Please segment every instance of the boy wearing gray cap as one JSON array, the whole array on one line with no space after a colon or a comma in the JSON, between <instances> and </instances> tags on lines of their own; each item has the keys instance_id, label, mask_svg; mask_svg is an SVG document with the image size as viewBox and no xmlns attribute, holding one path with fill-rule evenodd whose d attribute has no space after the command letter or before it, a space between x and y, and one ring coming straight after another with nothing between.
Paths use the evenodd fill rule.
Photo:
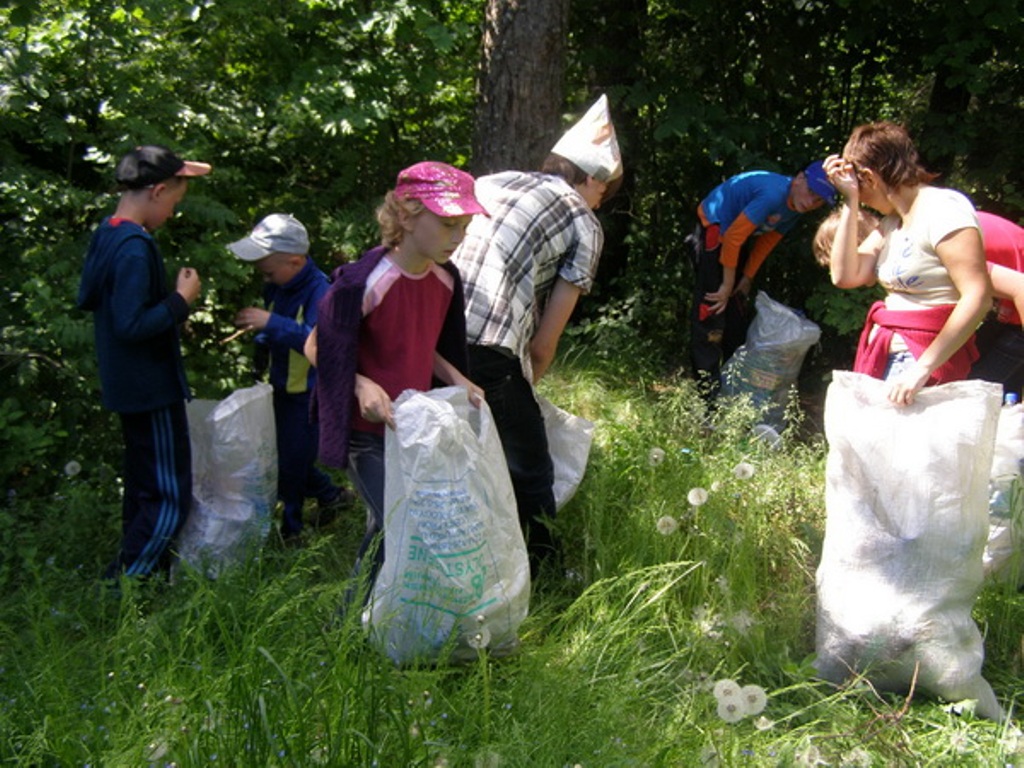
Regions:
<instances>
[{"instance_id":1,"label":"boy wearing gray cap","mask_svg":"<svg viewBox=\"0 0 1024 768\"><path fill-rule=\"evenodd\" d=\"M355 500L351 492L336 486L316 465L318 427L310 418L309 403L316 372L303 354L303 347L317 319L317 305L328 289L328 279L309 256L309 241L307 231L300 221L290 214L273 213L264 218L248 236L227 246L241 260L253 264L264 277L264 307L246 307L236 314L235 325L241 329L254 331L258 355L261 349L270 354L269 380L272 384L278 457L278 496L284 507L280 534L285 541L297 538L303 529L303 506L306 498L317 498L319 505L318 524L324 524L341 508Z\"/></svg>"},{"instance_id":2,"label":"boy wearing gray cap","mask_svg":"<svg viewBox=\"0 0 1024 768\"><path fill-rule=\"evenodd\" d=\"M137 147L120 159L114 174L121 194L115 212L98 226L91 239L80 282L77 306L94 314L94 328L103 406L119 414L125 447L121 546L103 577L112 580L122 575L141 577L170 568L170 544L189 514L192 495L191 449L184 401L191 398L181 355L179 332L200 292L199 274L189 266L180 268L173 291L168 288L166 266L151 234L171 217L188 189L188 178L209 174L210 165L183 160L164 146L146 145Z\"/></svg>"}]
</instances>

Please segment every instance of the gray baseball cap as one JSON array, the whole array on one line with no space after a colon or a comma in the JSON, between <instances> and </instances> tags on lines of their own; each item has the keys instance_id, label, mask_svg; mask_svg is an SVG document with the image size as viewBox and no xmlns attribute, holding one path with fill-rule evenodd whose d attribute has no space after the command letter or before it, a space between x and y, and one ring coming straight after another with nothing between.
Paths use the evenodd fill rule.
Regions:
<instances>
[{"instance_id":1,"label":"gray baseball cap","mask_svg":"<svg viewBox=\"0 0 1024 768\"><path fill-rule=\"evenodd\" d=\"M306 255L309 249L309 242L307 230L293 215L276 213L267 216L259 222L248 236L232 243L227 246L237 257L244 261L251 262L259 261L273 253L282 253Z\"/></svg>"}]
</instances>

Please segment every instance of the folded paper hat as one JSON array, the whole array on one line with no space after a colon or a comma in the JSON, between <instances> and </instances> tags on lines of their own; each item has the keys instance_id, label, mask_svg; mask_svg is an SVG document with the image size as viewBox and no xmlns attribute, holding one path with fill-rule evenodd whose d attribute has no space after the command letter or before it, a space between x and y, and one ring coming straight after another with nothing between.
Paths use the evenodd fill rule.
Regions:
<instances>
[{"instance_id":1,"label":"folded paper hat","mask_svg":"<svg viewBox=\"0 0 1024 768\"><path fill-rule=\"evenodd\" d=\"M241 260L249 262L259 261L273 253L280 253L306 255L309 249L309 242L307 230L293 215L276 213L267 216L259 222L248 236L226 246Z\"/></svg>"},{"instance_id":2,"label":"folded paper hat","mask_svg":"<svg viewBox=\"0 0 1024 768\"><path fill-rule=\"evenodd\" d=\"M452 166L440 162L427 161L418 163L403 170L398 175L394 194L401 199L419 199L428 210L441 217L448 217L488 213L475 197L474 190L475 182L473 176Z\"/></svg>"},{"instance_id":3,"label":"folded paper hat","mask_svg":"<svg viewBox=\"0 0 1024 768\"><path fill-rule=\"evenodd\" d=\"M827 205L833 205L837 198L837 192L833 186L829 181L823 165L823 161L815 161L806 167L803 172L809 189L823 199Z\"/></svg>"},{"instance_id":4,"label":"folded paper hat","mask_svg":"<svg viewBox=\"0 0 1024 768\"><path fill-rule=\"evenodd\" d=\"M206 163L183 160L166 147L158 145L142 145L135 148L120 159L115 172L115 179L120 186L126 189L141 189L158 184L176 176L193 177L205 175L211 171L211 166Z\"/></svg>"},{"instance_id":5,"label":"folded paper hat","mask_svg":"<svg viewBox=\"0 0 1024 768\"><path fill-rule=\"evenodd\" d=\"M600 181L608 182L620 176L623 171L619 147L610 114L606 95L602 95L589 109L583 117L565 133L552 149L551 152L571 161L589 175Z\"/></svg>"}]
</instances>

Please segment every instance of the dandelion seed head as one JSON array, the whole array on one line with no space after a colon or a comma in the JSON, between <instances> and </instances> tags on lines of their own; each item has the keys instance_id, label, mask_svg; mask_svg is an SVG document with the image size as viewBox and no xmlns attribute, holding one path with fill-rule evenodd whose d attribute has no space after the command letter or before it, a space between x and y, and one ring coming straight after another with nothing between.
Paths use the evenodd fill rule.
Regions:
<instances>
[{"instance_id":1,"label":"dandelion seed head","mask_svg":"<svg viewBox=\"0 0 1024 768\"><path fill-rule=\"evenodd\" d=\"M733 472L734 477L740 480L749 480L755 475L755 467L748 462L743 461L737 464L734 469Z\"/></svg>"},{"instance_id":2,"label":"dandelion seed head","mask_svg":"<svg viewBox=\"0 0 1024 768\"><path fill-rule=\"evenodd\" d=\"M726 701L739 702L741 689L736 682L730 679L720 679L715 684L712 690L714 696L720 702Z\"/></svg>"},{"instance_id":3,"label":"dandelion seed head","mask_svg":"<svg viewBox=\"0 0 1024 768\"><path fill-rule=\"evenodd\" d=\"M659 447L655 447L650 449L648 456L648 462L650 466L657 466L664 462L666 455L665 451Z\"/></svg>"},{"instance_id":4,"label":"dandelion seed head","mask_svg":"<svg viewBox=\"0 0 1024 768\"><path fill-rule=\"evenodd\" d=\"M771 729L775 724L773 721L762 715L753 720L754 727L759 731L765 731Z\"/></svg>"},{"instance_id":5,"label":"dandelion seed head","mask_svg":"<svg viewBox=\"0 0 1024 768\"><path fill-rule=\"evenodd\" d=\"M701 487L694 487L689 492L687 498L691 506L698 507L706 503L708 499L708 491Z\"/></svg>"},{"instance_id":6,"label":"dandelion seed head","mask_svg":"<svg viewBox=\"0 0 1024 768\"><path fill-rule=\"evenodd\" d=\"M717 492L721 490L722 484L720 480L716 480L711 483L710 489L712 493Z\"/></svg>"},{"instance_id":7,"label":"dandelion seed head","mask_svg":"<svg viewBox=\"0 0 1024 768\"><path fill-rule=\"evenodd\" d=\"M667 516L662 516L657 521L656 526L659 533L665 536L675 533L678 528L678 522L675 517Z\"/></svg>"},{"instance_id":8,"label":"dandelion seed head","mask_svg":"<svg viewBox=\"0 0 1024 768\"><path fill-rule=\"evenodd\" d=\"M745 713L741 704L738 700L719 700L717 710L719 717L727 723L736 723L743 719Z\"/></svg>"},{"instance_id":9,"label":"dandelion seed head","mask_svg":"<svg viewBox=\"0 0 1024 768\"><path fill-rule=\"evenodd\" d=\"M82 468L81 464L75 460L71 460L66 463L64 467L64 473L69 478L77 476L81 472Z\"/></svg>"},{"instance_id":10,"label":"dandelion seed head","mask_svg":"<svg viewBox=\"0 0 1024 768\"><path fill-rule=\"evenodd\" d=\"M758 715L762 713L767 703L766 691L760 686L751 684L741 687L739 697L746 715Z\"/></svg>"},{"instance_id":11,"label":"dandelion seed head","mask_svg":"<svg viewBox=\"0 0 1024 768\"><path fill-rule=\"evenodd\" d=\"M745 636L754 625L756 621L747 609L742 609L728 618L728 624L737 632L741 635Z\"/></svg>"},{"instance_id":12,"label":"dandelion seed head","mask_svg":"<svg viewBox=\"0 0 1024 768\"><path fill-rule=\"evenodd\" d=\"M469 646L475 649L480 650L485 649L489 644L491 640L491 635L489 630L485 627L481 627L480 629L469 634L466 641Z\"/></svg>"}]
</instances>

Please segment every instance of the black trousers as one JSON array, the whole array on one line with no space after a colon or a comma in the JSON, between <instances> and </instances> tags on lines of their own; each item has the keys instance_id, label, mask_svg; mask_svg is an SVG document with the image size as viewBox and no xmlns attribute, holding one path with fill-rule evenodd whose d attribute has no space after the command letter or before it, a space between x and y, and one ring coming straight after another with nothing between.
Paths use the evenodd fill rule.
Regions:
<instances>
[{"instance_id":1,"label":"black trousers","mask_svg":"<svg viewBox=\"0 0 1024 768\"><path fill-rule=\"evenodd\" d=\"M185 404L181 402L167 407L141 413L120 414L125 447L122 516L122 541L118 557L108 567L104 577L115 578L122 573L131 576L147 576L157 570L166 571L170 565L172 541L186 520L192 502L192 477L191 450Z\"/></svg>"},{"instance_id":2,"label":"black trousers","mask_svg":"<svg viewBox=\"0 0 1024 768\"><path fill-rule=\"evenodd\" d=\"M709 233L709 229L699 225L696 231L686 240L693 250L692 255L695 273L694 293L690 311L691 349L691 364L700 389L706 399L713 400L719 391L722 365L744 342L753 314L747 297L736 293L730 298L724 311L719 314L710 314L710 304L703 299L707 293L717 291L723 280L723 269L719 259L721 250L717 231ZM737 276L741 274L747 256L744 251L737 267Z\"/></svg>"}]
</instances>

